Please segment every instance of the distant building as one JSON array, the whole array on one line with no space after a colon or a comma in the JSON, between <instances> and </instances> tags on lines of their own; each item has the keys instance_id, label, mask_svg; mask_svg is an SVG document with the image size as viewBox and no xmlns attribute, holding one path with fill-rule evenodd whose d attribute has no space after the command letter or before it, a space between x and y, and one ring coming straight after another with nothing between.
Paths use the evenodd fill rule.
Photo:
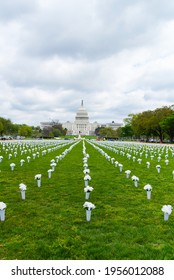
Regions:
<instances>
[{"instance_id":1,"label":"distant building","mask_svg":"<svg viewBox=\"0 0 174 280\"><path fill-rule=\"evenodd\" d=\"M70 135L95 135L95 129L101 126L98 122L90 123L89 120L88 113L84 107L83 102L83 100L82 99L81 105L77 112L76 111L75 121L73 122L67 122L62 124L63 128L66 128L67 130L67 134Z\"/></svg>"},{"instance_id":2,"label":"distant building","mask_svg":"<svg viewBox=\"0 0 174 280\"><path fill-rule=\"evenodd\" d=\"M55 122L53 121L49 122L40 122L40 127L41 129L46 128L53 127L51 126L55 125Z\"/></svg>"},{"instance_id":3,"label":"distant building","mask_svg":"<svg viewBox=\"0 0 174 280\"><path fill-rule=\"evenodd\" d=\"M113 120L111 123L101 124L102 127L111 128L114 130L115 130L122 126L124 124L120 123L115 123Z\"/></svg>"},{"instance_id":4,"label":"distant building","mask_svg":"<svg viewBox=\"0 0 174 280\"><path fill-rule=\"evenodd\" d=\"M62 127L67 129L67 135L81 135L85 136L90 135L95 135L95 130L100 127L111 127L111 128L116 130L119 127L123 125L119 123L115 123L113 120L111 123L101 124L97 123L99 122L90 123L88 113L84 107L83 102L83 100L82 99L81 105L77 111L76 113L75 120L74 122L66 121L68 122L62 123ZM54 122L41 122L40 125L41 129L43 129L45 127L50 127L54 125Z\"/></svg>"}]
</instances>

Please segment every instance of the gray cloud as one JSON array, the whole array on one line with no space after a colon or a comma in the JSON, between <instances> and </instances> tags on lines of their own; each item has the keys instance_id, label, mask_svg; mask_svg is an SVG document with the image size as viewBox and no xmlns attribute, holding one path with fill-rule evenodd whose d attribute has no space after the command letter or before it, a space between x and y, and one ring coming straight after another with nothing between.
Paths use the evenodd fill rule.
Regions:
<instances>
[{"instance_id":1,"label":"gray cloud","mask_svg":"<svg viewBox=\"0 0 174 280\"><path fill-rule=\"evenodd\" d=\"M173 1L156 0L150 1L140 0L92 0L88 1L78 0L71 1L67 0L37 0L29 1L15 0L11 1L7 0L1 3L0 16L0 80L1 116L10 118L14 122L36 124L53 118L62 121L73 120L82 99L92 121L106 122L114 120L121 122L128 114L173 104L174 46L173 34L174 30Z\"/></svg>"},{"instance_id":2,"label":"gray cloud","mask_svg":"<svg viewBox=\"0 0 174 280\"><path fill-rule=\"evenodd\" d=\"M12 0L7 0L5 1L1 1L0 6L0 21L4 21L6 22L11 21L15 19L19 19L20 17L24 17L25 15L30 14L35 10L36 6L36 1L34 0L27 1L19 0L10 1Z\"/></svg>"}]
</instances>

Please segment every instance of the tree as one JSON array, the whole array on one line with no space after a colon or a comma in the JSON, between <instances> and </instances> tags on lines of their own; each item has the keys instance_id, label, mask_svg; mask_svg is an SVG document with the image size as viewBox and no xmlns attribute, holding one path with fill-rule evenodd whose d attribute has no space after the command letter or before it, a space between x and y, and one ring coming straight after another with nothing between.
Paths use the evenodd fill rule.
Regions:
<instances>
[{"instance_id":1,"label":"tree","mask_svg":"<svg viewBox=\"0 0 174 280\"><path fill-rule=\"evenodd\" d=\"M53 134L51 137L51 133L53 129L51 128L53 127L44 127L42 131L42 133L43 137L48 138L53 137Z\"/></svg>"},{"instance_id":2,"label":"tree","mask_svg":"<svg viewBox=\"0 0 174 280\"><path fill-rule=\"evenodd\" d=\"M165 133L164 128L161 124L161 122L162 122L173 113L173 109L170 107L165 106L165 107L155 109L153 112L153 115L151 117L149 121L149 125L152 132L159 137L161 143L163 142L164 134Z\"/></svg>"},{"instance_id":3,"label":"tree","mask_svg":"<svg viewBox=\"0 0 174 280\"><path fill-rule=\"evenodd\" d=\"M135 114L128 114L128 117L123 120L126 126L127 125L131 125L132 123L132 119L134 118Z\"/></svg>"},{"instance_id":4,"label":"tree","mask_svg":"<svg viewBox=\"0 0 174 280\"><path fill-rule=\"evenodd\" d=\"M116 138L116 131L109 127L107 128L101 128L99 132L99 135L104 137L107 138Z\"/></svg>"},{"instance_id":5,"label":"tree","mask_svg":"<svg viewBox=\"0 0 174 280\"><path fill-rule=\"evenodd\" d=\"M2 121L0 121L0 135L2 136L4 129L4 127Z\"/></svg>"},{"instance_id":6,"label":"tree","mask_svg":"<svg viewBox=\"0 0 174 280\"><path fill-rule=\"evenodd\" d=\"M43 128L42 133L43 137L54 137L65 136L67 132L67 131L66 127L65 130L62 126L62 124L57 121L52 121L50 125Z\"/></svg>"},{"instance_id":7,"label":"tree","mask_svg":"<svg viewBox=\"0 0 174 280\"><path fill-rule=\"evenodd\" d=\"M52 132L54 137L58 137L62 135L61 131L59 131L61 130L57 128L53 128Z\"/></svg>"},{"instance_id":8,"label":"tree","mask_svg":"<svg viewBox=\"0 0 174 280\"><path fill-rule=\"evenodd\" d=\"M1 135L6 134L10 134L11 136L12 128L13 125L10 119L7 119L0 117L0 121L2 124L1 129L4 129L2 130L1 131Z\"/></svg>"},{"instance_id":9,"label":"tree","mask_svg":"<svg viewBox=\"0 0 174 280\"><path fill-rule=\"evenodd\" d=\"M20 124L13 124L12 126L11 133L13 136L17 136L18 135L19 127L20 129Z\"/></svg>"},{"instance_id":10,"label":"tree","mask_svg":"<svg viewBox=\"0 0 174 280\"><path fill-rule=\"evenodd\" d=\"M141 113L129 115L129 118L126 119L128 125L130 125L134 135L138 138L145 137L147 142L149 138L151 136L158 136L161 142L163 142L164 134L165 133L164 126L161 125L161 122L171 115L173 111L172 107L170 107L164 106L166 107L158 108L156 109L152 111L152 110L145 111Z\"/></svg>"},{"instance_id":11,"label":"tree","mask_svg":"<svg viewBox=\"0 0 174 280\"><path fill-rule=\"evenodd\" d=\"M31 136L32 132L32 127L24 124L22 125L20 125L18 132L19 135L22 136L27 137Z\"/></svg>"},{"instance_id":12,"label":"tree","mask_svg":"<svg viewBox=\"0 0 174 280\"><path fill-rule=\"evenodd\" d=\"M174 113L171 114L171 115L167 117L162 121L161 120L160 125L164 132L169 136L170 142L173 142L174 136Z\"/></svg>"},{"instance_id":13,"label":"tree","mask_svg":"<svg viewBox=\"0 0 174 280\"><path fill-rule=\"evenodd\" d=\"M32 137L35 138L41 138L42 136L42 131L40 127L41 126L35 126L37 127L32 126Z\"/></svg>"},{"instance_id":14,"label":"tree","mask_svg":"<svg viewBox=\"0 0 174 280\"><path fill-rule=\"evenodd\" d=\"M52 127L53 129L53 134L56 134L57 134L57 136L55 135L56 137L59 136L64 135L66 135L67 129L63 129L62 124L57 122L55 122Z\"/></svg>"},{"instance_id":15,"label":"tree","mask_svg":"<svg viewBox=\"0 0 174 280\"><path fill-rule=\"evenodd\" d=\"M124 126L117 129L120 129L120 137L128 138L132 138L133 134L132 125L131 124L127 124Z\"/></svg>"},{"instance_id":16,"label":"tree","mask_svg":"<svg viewBox=\"0 0 174 280\"><path fill-rule=\"evenodd\" d=\"M95 130L95 135L98 136L100 135L100 130L104 127L97 127Z\"/></svg>"},{"instance_id":17,"label":"tree","mask_svg":"<svg viewBox=\"0 0 174 280\"><path fill-rule=\"evenodd\" d=\"M150 124L151 117L153 116L153 111L148 110L138 114L134 115L132 121L132 129L134 133L138 138L145 137L147 141L150 135L151 135L152 131Z\"/></svg>"}]
</instances>

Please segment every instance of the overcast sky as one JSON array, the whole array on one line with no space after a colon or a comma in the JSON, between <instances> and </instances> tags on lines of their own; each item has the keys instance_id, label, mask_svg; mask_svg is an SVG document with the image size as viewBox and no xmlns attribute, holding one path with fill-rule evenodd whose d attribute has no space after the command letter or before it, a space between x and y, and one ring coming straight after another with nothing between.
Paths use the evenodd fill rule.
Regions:
<instances>
[{"instance_id":1,"label":"overcast sky","mask_svg":"<svg viewBox=\"0 0 174 280\"><path fill-rule=\"evenodd\" d=\"M174 0L168 0L48 0L0 0L0 117L10 118L13 123L25 123L29 125L39 125L41 121L59 120L61 122L74 121L76 112L83 100L91 122L96 121L100 123L113 121L120 122L131 113L136 113L174 104Z\"/></svg>"}]
</instances>

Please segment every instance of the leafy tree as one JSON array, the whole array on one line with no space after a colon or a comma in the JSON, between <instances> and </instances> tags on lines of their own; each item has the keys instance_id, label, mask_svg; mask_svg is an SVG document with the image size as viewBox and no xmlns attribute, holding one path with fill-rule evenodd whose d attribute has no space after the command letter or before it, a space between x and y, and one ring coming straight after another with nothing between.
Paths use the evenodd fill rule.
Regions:
<instances>
[{"instance_id":1,"label":"leafy tree","mask_svg":"<svg viewBox=\"0 0 174 280\"><path fill-rule=\"evenodd\" d=\"M122 127L118 127L115 131L115 137L118 139L122 137Z\"/></svg>"},{"instance_id":2,"label":"leafy tree","mask_svg":"<svg viewBox=\"0 0 174 280\"><path fill-rule=\"evenodd\" d=\"M134 115L132 119L132 129L135 135L139 138L144 137L148 140L149 136L151 135L152 131L150 124L151 117L153 116L153 111L148 110L138 114Z\"/></svg>"},{"instance_id":3,"label":"leafy tree","mask_svg":"<svg viewBox=\"0 0 174 280\"><path fill-rule=\"evenodd\" d=\"M45 138L50 137L54 137L52 136L54 135L50 136L52 131L52 127L44 127L42 131L42 133L43 137L47 137Z\"/></svg>"},{"instance_id":4,"label":"leafy tree","mask_svg":"<svg viewBox=\"0 0 174 280\"><path fill-rule=\"evenodd\" d=\"M64 128L63 131L63 135L64 137L67 133L67 128Z\"/></svg>"},{"instance_id":5,"label":"leafy tree","mask_svg":"<svg viewBox=\"0 0 174 280\"><path fill-rule=\"evenodd\" d=\"M153 112L153 115L151 117L149 121L149 125L151 130L153 133L153 134L158 136L160 140L160 142L163 142L164 134L165 133L164 128L161 124L161 122L162 122L173 113L173 111L171 107L169 107L165 106L165 107L155 109Z\"/></svg>"},{"instance_id":6,"label":"leafy tree","mask_svg":"<svg viewBox=\"0 0 174 280\"><path fill-rule=\"evenodd\" d=\"M20 129L20 124L13 124L12 127L11 131L11 135L16 136L18 135L19 127Z\"/></svg>"},{"instance_id":7,"label":"leafy tree","mask_svg":"<svg viewBox=\"0 0 174 280\"><path fill-rule=\"evenodd\" d=\"M134 135L138 138L145 137L146 137L147 142L150 136L158 136L161 142L163 142L164 134L165 133L164 126L161 125L161 122L164 121L167 117L171 115L173 111L172 107L168 107L166 105L165 107L154 109L156 110L150 111L150 110L142 112L143 113L133 114L129 115L129 118L126 119L127 125L130 125ZM123 130L124 132L124 127Z\"/></svg>"},{"instance_id":8,"label":"leafy tree","mask_svg":"<svg viewBox=\"0 0 174 280\"><path fill-rule=\"evenodd\" d=\"M22 125L20 125L18 132L19 135L21 136L28 137L32 135L32 127L24 124Z\"/></svg>"},{"instance_id":9,"label":"leafy tree","mask_svg":"<svg viewBox=\"0 0 174 280\"><path fill-rule=\"evenodd\" d=\"M57 121L52 121L51 125L43 128L42 133L43 137L54 137L65 136L67 131L67 129L65 129L61 126L63 125Z\"/></svg>"},{"instance_id":10,"label":"leafy tree","mask_svg":"<svg viewBox=\"0 0 174 280\"><path fill-rule=\"evenodd\" d=\"M108 138L116 138L116 131L111 128L107 127L109 128L104 128L100 129L99 133L101 137L102 136Z\"/></svg>"},{"instance_id":11,"label":"leafy tree","mask_svg":"<svg viewBox=\"0 0 174 280\"><path fill-rule=\"evenodd\" d=\"M127 138L132 138L133 134L133 132L132 125L130 124L126 124L126 125L117 129L117 130L120 129L120 137Z\"/></svg>"},{"instance_id":12,"label":"leafy tree","mask_svg":"<svg viewBox=\"0 0 174 280\"><path fill-rule=\"evenodd\" d=\"M128 114L128 117L123 120L126 126L127 125L132 125L132 121L135 115L136 116L135 114L134 114Z\"/></svg>"},{"instance_id":13,"label":"leafy tree","mask_svg":"<svg viewBox=\"0 0 174 280\"><path fill-rule=\"evenodd\" d=\"M53 128L52 132L54 137L58 137L62 135L61 131L59 131L61 130L57 128Z\"/></svg>"},{"instance_id":14,"label":"leafy tree","mask_svg":"<svg viewBox=\"0 0 174 280\"><path fill-rule=\"evenodd\" d=\"M53 135L55 135L55 137L61 136L62 135L66 135L67 129L63 129L62 124L58 122L56 123L54 123L52 127L53 128L52 133L53 131Z\"/></svg>"},{"instance_id":15,"label":"leafy tree","mask_svg":"<svg viewBox=\"0 0 174 280\"><path fill-rule=\"evenodd\" d=\"M97 127L95 130L95 134L96 136L100 136L100 130L104 127Z\"/></svg>"},{"instance_id":16,"label":"leafy tree","mask_svg":"<svg viewBox=\"0 0 174 280\"><path fill-rule=\"evenodd\" d=\"M2 137L3 130L4 132L4 127L2 121L0 121L0 134Z\"/></svg>"},{"instance_id":17,"label":"leafy tree","mask_svg":"<svg viewBox=\"0 0 174 280\"><path fill-rule=\"evenodd\" d=\"M38 138L42 137L42 131L40 127L41 126L35 126L37 127L32 126L32 137L34 138Z\"/></svg>"},{"instance_id":18,"label":"leafy tree","mask_svg":"<svg viewBox=\"0 0 174 280\"><path fill-rule=\"evenodd\" d=\"M50 131L48 135L51 139L52 138L54 137L53 131Z\"/></svg>"},{"instance_id":19,"label":"leafy tree","mask_svg":"<svg viewBox=\"0 0 174 280\"><path fill-rule=\"evenodd\" d=\"M170 142L173 142L174 136L174 113L171 114L171 115L167 117L162 121L161 120L160 125L164 132L169 136L170 140Z\"/></svg>"},{"instance_id":20,"label":"leafy tree","mask_svg":"<svg viewBox=\"0 0 174 280\"><path fill-rule=\"evenodd\" d=\"M13 124L12 123L10 119L7 119L0 117L0 122L2 123L2 127L0 127L4 129L1 131L1 135L6 134L11 134Z\"/></svg>"}]
</instances>

